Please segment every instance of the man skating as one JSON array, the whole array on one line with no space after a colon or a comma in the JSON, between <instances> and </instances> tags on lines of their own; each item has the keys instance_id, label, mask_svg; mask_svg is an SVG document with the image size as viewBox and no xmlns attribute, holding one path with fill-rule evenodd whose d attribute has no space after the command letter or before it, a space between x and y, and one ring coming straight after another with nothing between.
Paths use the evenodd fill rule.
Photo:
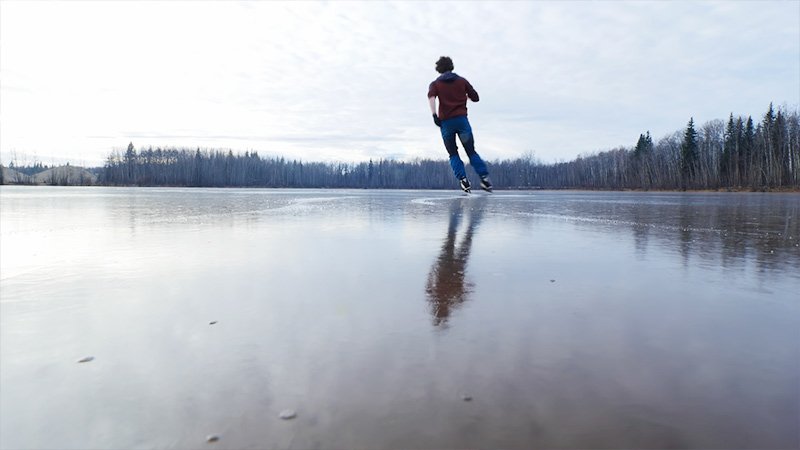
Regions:
<instances>
[{"instance_id":1,"label":"man skating","mask_svg":"<svg viewBox=\"0 0 800 450\"><path fill-rule=\"evenodd\" d=\"M435 124L440 127L443 140L448 153L451 167L463 190L469 194L471 186L466 176L465 166L458 154L456 135L459 137L472 166L479 175L482 189L491 192L492 187L487 166L475 150L473 134L467 116L467 98L477 103L479 99L478 94L467 80L453 72L454 66L451 58L442 55L436 63L436 69L441 75L429 85L428 97ZM438 97L439 105L437 115L436 101Z\"/></svg>"}]
</instances>

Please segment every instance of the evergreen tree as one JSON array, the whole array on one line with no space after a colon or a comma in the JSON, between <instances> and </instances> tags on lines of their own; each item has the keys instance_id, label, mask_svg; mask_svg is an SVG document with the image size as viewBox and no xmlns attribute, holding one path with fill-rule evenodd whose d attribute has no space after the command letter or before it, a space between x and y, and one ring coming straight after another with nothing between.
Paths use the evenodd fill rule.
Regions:
<instances>
[{"instance_id":1,"label":"evergreen tree","mask_svg":"<svg viewBox=\"0 0 800 450\"><path fill-rule=\"evenodd\" d=\"M745 127L742 134L742 138L740 146L740 158L743 165L743 169L741 175L744 184L753 186L754 175L756 171L754 161L755 137L755 130L752 116L749 116L745 124Z\"/></svg>"},{"instance_id":2,"label":"evergreen tree","mask_svg":"<svg viewBox=\"0 0 800 450\"><path fill-rule=\"evenodd\" d=\"M633 156L638 159L652 152L653 144L651 136L649 131L647 131L646 135L640 134L640 137L633 152Z\"/></svg>"},{"instance_id":3,"label":"evergreen tree","mask_svg":"<svg viewBox=\"0 0 800 450\"><path fill-rule=\"evenodd\" d=\"M762 134L761 146L759 146L760 160L760 170L762 178L761 182L768 185L768 181L771 177L771 175L774 171L775 161L774 133L776 116L771 102L768 110L765 114L761 124Z\"/></svg>"},{"instance_id":4,"label":"evergreen tree","mask_svg":"<svg viewBox=\"0 0 800 450\"><path fill-rule=\"evenodd\" d=\"M136 151L134 146L131 141L128 146L125 154L126 174L126 178L124 181L125 184L131 184L136 182L137 156Z\"/></svg>"},{"instance_id":5,"label":"evergreen tree","mask_svg":"<svg viewBox=\"0 0 800 450\"><path fill-rule=\"evenodd\" d=\"M680 168L683 182L684 182L683 188L686 187L685 182L690 181L694 175L695 167L698 157L698 140L697 133L694 127L693 116L688 123L684 135L683 142L681 146L680 163Z\"/></svg>"},{"instance_id":6,"label":"evergreen tree","mask_svg":"<svg viewBox=\"0 0 800 450\"><path fill-rule=\"evenodd\" d=\"M771 161L774 163L770 166L768 175L771 182L781 185L788 181L788 176L790 168L788 156L788 141L786 133L787 124L783 113L779 110L775 117L769 138L769 147L772 153Z\"/></svg>"},{"instance_id":7,"label":"evergreen tree","mask_svg":"<svg viewBox=\"0 0 800 450\"><path fill-rule=\"evenodd\" d=\"M734 160L738 152L738 141L739 141L736 128L736 124L733 117L733 113L731 113L729 119L724 135L723 154L722 153L720 172L723 179L723 183L730 184L733 174L735 165Z\"/></svg>"}]
</instances>

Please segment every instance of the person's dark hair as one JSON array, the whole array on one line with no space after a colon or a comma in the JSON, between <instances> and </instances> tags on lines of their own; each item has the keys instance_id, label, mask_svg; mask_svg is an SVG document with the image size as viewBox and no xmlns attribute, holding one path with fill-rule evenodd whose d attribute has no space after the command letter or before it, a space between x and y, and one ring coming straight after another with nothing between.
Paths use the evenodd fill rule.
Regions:
<instances>
[{"instance_id":1,"label":"person's dark hair","mask_svg":"<svg viewBox=\"0 0 800 450\"><path fill-rule=\"evenodd\" d=\"M451 57L443 56L436 62L436 69L440 74L454 70L454 66Z\"/></svg>"}]
</instances>

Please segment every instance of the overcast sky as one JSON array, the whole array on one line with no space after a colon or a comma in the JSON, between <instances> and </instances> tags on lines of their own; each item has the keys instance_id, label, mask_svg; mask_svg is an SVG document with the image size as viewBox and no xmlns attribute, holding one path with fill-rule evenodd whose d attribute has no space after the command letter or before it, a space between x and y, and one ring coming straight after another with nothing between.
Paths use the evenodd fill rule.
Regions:
<instances>
[{"instance_id":1,"label":"overcast sky","mask_svg":"<svg viewBox=\"0 0 800 450\"><path fill-rule=\"evenodd\" d=\"M471 81L482 101L468 104L478 152L489 161L532 154L545 162L573 159L579 155L635 144L639 134L650 131L655 140L682 128L692 116L698 125L733 114L760 118L771 102L796 109L800 103L800 1L723 1L417 2L265 2L0 1L0 152L6 165L12 153L49 164L65 158L78 165L100 165L113 149L124 149L131 140L139 150L150 146L230 149L311 161L362 161L372 158L447 158L440 136L431 119L426 94L439 55L452 56L456 72Z\"/></svg>"}]
</instances>

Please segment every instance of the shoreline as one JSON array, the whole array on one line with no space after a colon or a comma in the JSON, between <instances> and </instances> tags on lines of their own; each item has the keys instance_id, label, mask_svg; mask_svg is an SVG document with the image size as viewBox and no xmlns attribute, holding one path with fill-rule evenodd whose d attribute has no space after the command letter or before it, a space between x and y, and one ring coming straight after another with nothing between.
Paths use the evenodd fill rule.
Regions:
<instances>
[{"instance_id":1,"label":"shoreline","mask_svg":"<svg viewBox=\"0 0 800 450\"><path fill-rule=\"evenodd\" d=\"M494 191L542 191L611 192L654 193L790 193L800 193L800 186L790 186L786 187L764 187L760 188L728 187L697 189L645 189L623 188L580 188L572 187L554 188L540 188L534 187L526 188L518 187L498 188ZM16 182L12 183L2 182L0 186L20 186L41 187L45 186L66 187L90 187L129 188L133 187L150 188L193 188L202 189L206 188L227 189L284 189L288 190L301 189L332 190L359 190L392 191L417 190L422 191L428 190L439 191L458 191L458 189L414 189L343 187L332 188L328 187L282 187L260 186L198 186L176 185L153 185L149 186L131 185L100 184L96 183L88 184L65 184L37 182Z\"/></svg>"}]
</instances>

